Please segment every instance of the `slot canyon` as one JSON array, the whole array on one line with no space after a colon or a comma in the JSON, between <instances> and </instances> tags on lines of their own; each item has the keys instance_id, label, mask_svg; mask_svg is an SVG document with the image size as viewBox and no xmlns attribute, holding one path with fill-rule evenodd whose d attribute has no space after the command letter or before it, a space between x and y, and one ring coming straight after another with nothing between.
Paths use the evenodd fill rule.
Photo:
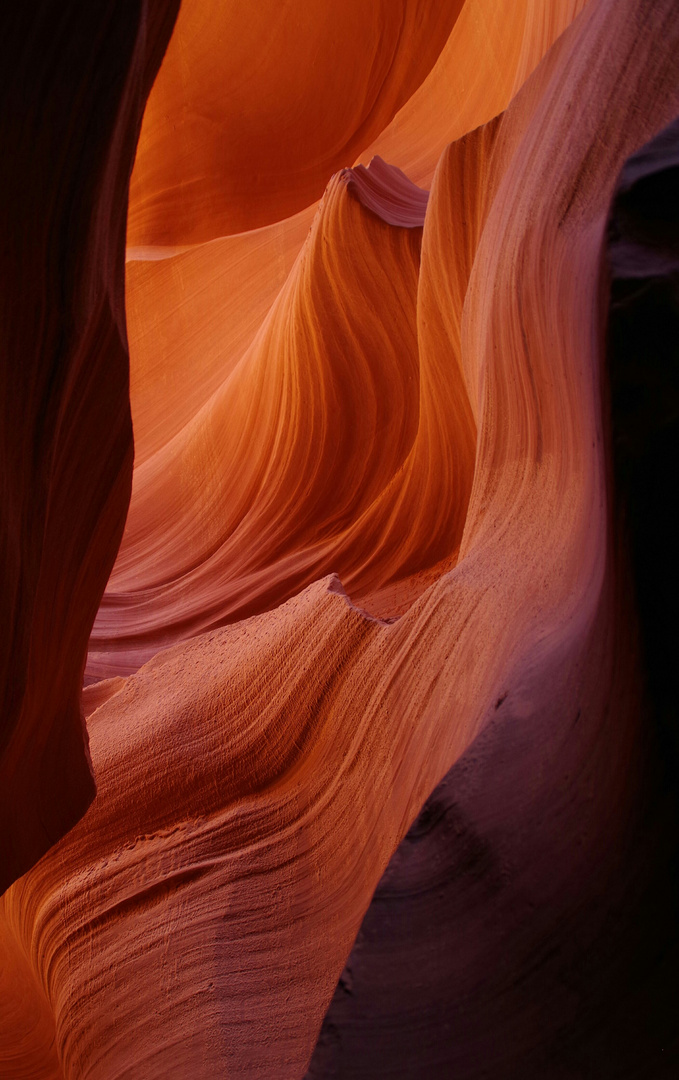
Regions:
<instances>
[{"instance_id":1,"label":"slot canyon","mask_svg":"<svg viewBox=\"0 0 679 1080\"><path fill-rule=\"evenodd\" d=\"M679 1073L679 583L675 514L679 469L679 5L670 0L180 0L8 0L0 46L0 489L0 1080L675 1080Z\"/></svg>"}]
</instances>

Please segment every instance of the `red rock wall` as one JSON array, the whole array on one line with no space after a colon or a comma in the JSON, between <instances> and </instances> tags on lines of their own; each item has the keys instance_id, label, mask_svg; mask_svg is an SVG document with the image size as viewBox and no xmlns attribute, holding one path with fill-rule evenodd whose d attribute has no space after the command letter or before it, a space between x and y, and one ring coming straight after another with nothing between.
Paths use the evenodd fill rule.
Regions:
<instances>
[{"instance_id":1,"label":"red rock wall","mask_svg":"<svg viewBox=\"0 0 679 1080\"><path fill-rule=\"evenodd\" d=\"M144 102L171 31L176 3L108 5L42 3L19 6L4 18L1 67L2 92L0 188L3 198L0 250L0 403L2 519L0 537L0 716L0 889L23 872L83 814L94 793L80 703L84 658L92 623L122 535L131 484L132 450L123 285L126 191Z\"/></svg>"},{"instance_id":2,"label":"red rock wall","mask_svg":"<svg viewBox=\"0 0 679 1080\"><path fill-rule=\"evenodd\" d=\"M94 681L83 694L97 794L85 816L0 899L0 1065L9 1078L211 1077L483 1077L673 1077L679 1057L663 948L676 955L671 874L677 860L671 682L652 661L657 610L671 628L671 604L644 606L642 579L663 580L638 508L661 512L645 496L659 458L653 424L626 419L618 404L647 368L616 342L616 330L651 316L628 286L630 264L654 280L671 340L673 249L653 238L643 177L672 172L672 137L637 154L679 111L679 18L674 0L615 0L492 7L471 1L410 86L408 101L379 138L402 143L402 152L330 177L320 205L243 236L224 236L222 193L199 202L202 234L146 237L129 252L127 305L131 324L131 409L140 448L125 535L92 634L87 672ZM473 53L484 27L497 50ZM433 106L428 127L424 94L430 77ZM437 162L429 196L423 188L433 155ZM173 196L154 204L168 222Z\"/></svg>"}]
</instances>

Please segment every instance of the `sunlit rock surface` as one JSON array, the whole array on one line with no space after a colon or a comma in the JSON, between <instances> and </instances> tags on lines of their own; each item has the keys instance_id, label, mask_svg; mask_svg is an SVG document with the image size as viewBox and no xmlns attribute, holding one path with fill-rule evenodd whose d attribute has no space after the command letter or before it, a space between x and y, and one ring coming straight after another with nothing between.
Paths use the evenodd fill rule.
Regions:
<instances>
[{"instance_id":1,"label":"sunlit rock surface","mask_svg":"<svg viewBox=\"0 0 679 1080\"><path fill-rule=\"evenodd\" d=\"M269 224L296 213L320 197L332 173L353 160L389 122L427 76L444 46L464 0L305 0L301 4L267 0L184 0L167 58L149 100L131 185L128 241L131 246L191 244Z\"/></svg>"},{"instance_id":2,"label":"sunlit rock surface","mask_svg":"<svg viewBox=\"0 0 679 1080\"><path fill-rule=\"evenodd\" d=\"M670 502L676 456L676 126L666 128L679 111L679 15L673 0L491 5L468 0L417 93L402 72L405 107L370 148L351 143L366 163L328 162L321 189L307 190L290 218L226 237L221 200L198 206L205 234L142 236L127 251L131 410L138 452L125 534L94 627L83 694L96 797L77 825L6 891L0 902L0 1075L10 1078L313 1077L674 1077L679 1063L675 997L678 738L671 672L676 655ZM455 86L455 55L466 60L463 100L447 109L445 91L426 111L426 86Z\"/></svg>"},{"instance_id":3,"label":"sunlit rock surface","mask_svg":"<svg viewBox=\"0 0 679 1080\"><path fill-rule=\"evenodd\" d=\"M426 186L430 184L440 156L448 144L493 118L505 109L552 44L586 5L587 0L465 0L457 22L429 75L388 126L359 158L366 164L375 153L404 170L415 183Z\"/></svg>"},{"instance_id":4,"label":"sunlit rock surface","mask_svg":"<svg viewBox=\"0 0 679 1080\"><path fill-rule=\"evenodd\" d=\"M458 551L473 472L475 429L457 356L450 353L433 297L437 288L449 288L437 257L438 233L427 237L420 274L420 251L427 196L397 171L378 161L368 169L346 170L331 182L296 264L249 351L193 419L135 472L134 492L124 541L92 637L88 673L103 676L129 673L166 643L272 607L317 578L337 571L348 591L372 607L378 590L395 582L401 586L400 610L426 587L422 573Z\"/></svg>"}]
</instances>

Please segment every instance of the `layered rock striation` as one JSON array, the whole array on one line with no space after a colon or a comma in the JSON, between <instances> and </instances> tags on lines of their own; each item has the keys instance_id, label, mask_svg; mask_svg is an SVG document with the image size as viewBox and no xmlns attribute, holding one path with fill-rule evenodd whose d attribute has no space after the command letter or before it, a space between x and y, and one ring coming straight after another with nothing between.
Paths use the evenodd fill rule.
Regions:
<instances>
[{"instance_id":1,"label":"layered rock striation","mask_svg":"<svg viewBox=\"0 0 679 1080\"><path fill-rule=\"evenodd\" d=\"M96 681L82 693L97 795L82 819L6 891L0 901L0 1069L9 1078L108 1080L113 1077L356 1077L673 1076L679 1055L661 951L676 956L672 875L676 863L675 742L670 681L653 649L670 622L668 605L643 602L662 570L639 508L657 511L647 485L676 426L671 361L638 362L630 328L660 312L673 336L675 243L667 231L676 167L674 127L655 138L679 111L679 20L673 0L592 0L582 4L517 5L487 103L471 84L467 127L441 148L429 195L395 156L334 174L318 207L249 235L216 238L225 225L208 199L202 206L206 234L141 238L126 269L133 338L131 403L140 449L126 531L91 637L88 673ZM641 380L650 394L646 411L620 409ZM412 97L385 138L424 106ZM156 339L143 314L144 297L157 306ZM240 283L234 308L218 294L231 281ZM161 415L166 355L169 409ZM194 356L199 376L182 394Z\"/></svg>"}]
</instances>

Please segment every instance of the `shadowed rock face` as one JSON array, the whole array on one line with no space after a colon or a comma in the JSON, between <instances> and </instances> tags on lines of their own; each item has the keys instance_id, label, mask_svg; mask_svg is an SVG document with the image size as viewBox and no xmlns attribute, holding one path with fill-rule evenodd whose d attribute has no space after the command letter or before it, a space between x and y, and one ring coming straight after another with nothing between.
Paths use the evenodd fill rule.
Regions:
<instances>
[{"instance_id":1,"label":"shadowed rock face","mask_svg":"<svg viewBox=\"0 0 679 1080\"><path fill-rule=\"evenodd\" d=\"M172 29L178 2L159 0L146 4L32 3L16 6L3 19L0 67L2 154L0 180L3 202L0 242L0 484L2 499L0 536L0 890L30 866L82 815L94 794L79 700L85 651L92 623L122 535L133 470L123 286L126 193L144 102Z\"/></svg>"},{"instance_id":2,"label":"shadowed rock face","mask_svg":"<svg viewBox=\"0 0 679 1080\"><path fill-rule=\"evenodd\" d=\"M333 133L339 145L372 155L369 167L311 155L321 186L311 192L280 159L281 191L321 202L260 230L224 237L224 195L239 169L196 205L200 233L145 238L128 252L126 309L130 320L130 406L138 448L128 522L89 643L89 686L82 695L97 795L79 821L48 852L36 847L0 900L0 1076L38 1080L378 1077L671 1078L677 1073L676 998L665 977L676 965L676 713L666 666L673 662L671 547L649 524L662 516L676 415L670 340L675 338L674 128L659 133L679 112L679 18L674 0L468 2L424 62L415 52L437 5L362 6L386 19L375 62L400 113ZM81 341L56 405L86 411L54 430L69 437L45 475L54 484L64 470L84 540L74 586L69 544L52 545L51 621L37 638L82 677L85 641L101 591L76 592L109 571L130 489L127 384L96 381L125 370L125 350L86 352ZM101 305L123 343L122 258L99 261L108 219L98 201L73 243L74 273L57 277L86 330ZM165 40L172 12L135 7L104 159L113 159L123 101L144 101L148 42ZM179 33L166 69L176 77L195 45L212 57L195 75L195 111L219 144L230 82L213 81L229 42L223 28L194 42ZM20 688L47 699L48 650L28 653ZM179 169L167 189L145 174L162 228L187 177ZM107 202L106 168L96 174L120 237L134 124L122 178ZM258 81L271 94L267 63L286 72L273 25ZM148 109L145 134L166 138L170 119ZM185 116L174 135L182 153L197 135ZM403 50L390 51L389 27L401 10ZM255 212L273 217L254 172ZM97 465L109 431L123 449ZM44 818L34 776L11 812L30 796ZM313 104L326 106L333 67ZM331 10L309 4L309 25Z\"/></svg>"},{"instance_id":3,"label":"shadowed rock face","mask_svg":"<svg viewBox=\"0 0 679 1080\"><path fill-rule=\"evenodd\" d=\"M668 764L677 771L676 697L673 674L679 650L675 616L679 585L673 554L676 530L673 492L678 471L679 371L677 360L679 322L679 120L675 122L628 160L621 176L611 216L608 249L612 277L609 346L612 401L614 462L618 484L624 495L620 521L630 546L643 639L648 690L665 738Z\"/></svg>"},{"instance_id":4,"label":"shadowed rock face","mask_svg":"<svg viewBox=\"0 0 679 1080\"><path fill-rule=\"evenodd\" d=\"M641 653L640 680L618 671L619 697L608 702L617 722L634 708L641 715L635 783L620 834L621 847L608 851L561 892L558 874L574 845L582 845L592 825L592 780L616 751L621 727L604 737L601 716L580 709L559 730L553 698L528 718L513 717L509 697L498 697L495 719L434 791L392 859L376 891L325 1018L307 1077L581 1077L674 1077L679 1064L674 977L679 951L676 917L679 879L679 836L677 828L678 731L674 674L677 665L676 610L679 594L674 552L676 515L671 496L679 469L679 274L679 120L627 160L616 185L602 257L602 313L608 324L605 375L610 384L611 519L616 593L613 651L633 669ZM535 896L554 874L548 904ZM597 654L602 644L600 626L591 643Z\"/></svg>"}]
</instances>

